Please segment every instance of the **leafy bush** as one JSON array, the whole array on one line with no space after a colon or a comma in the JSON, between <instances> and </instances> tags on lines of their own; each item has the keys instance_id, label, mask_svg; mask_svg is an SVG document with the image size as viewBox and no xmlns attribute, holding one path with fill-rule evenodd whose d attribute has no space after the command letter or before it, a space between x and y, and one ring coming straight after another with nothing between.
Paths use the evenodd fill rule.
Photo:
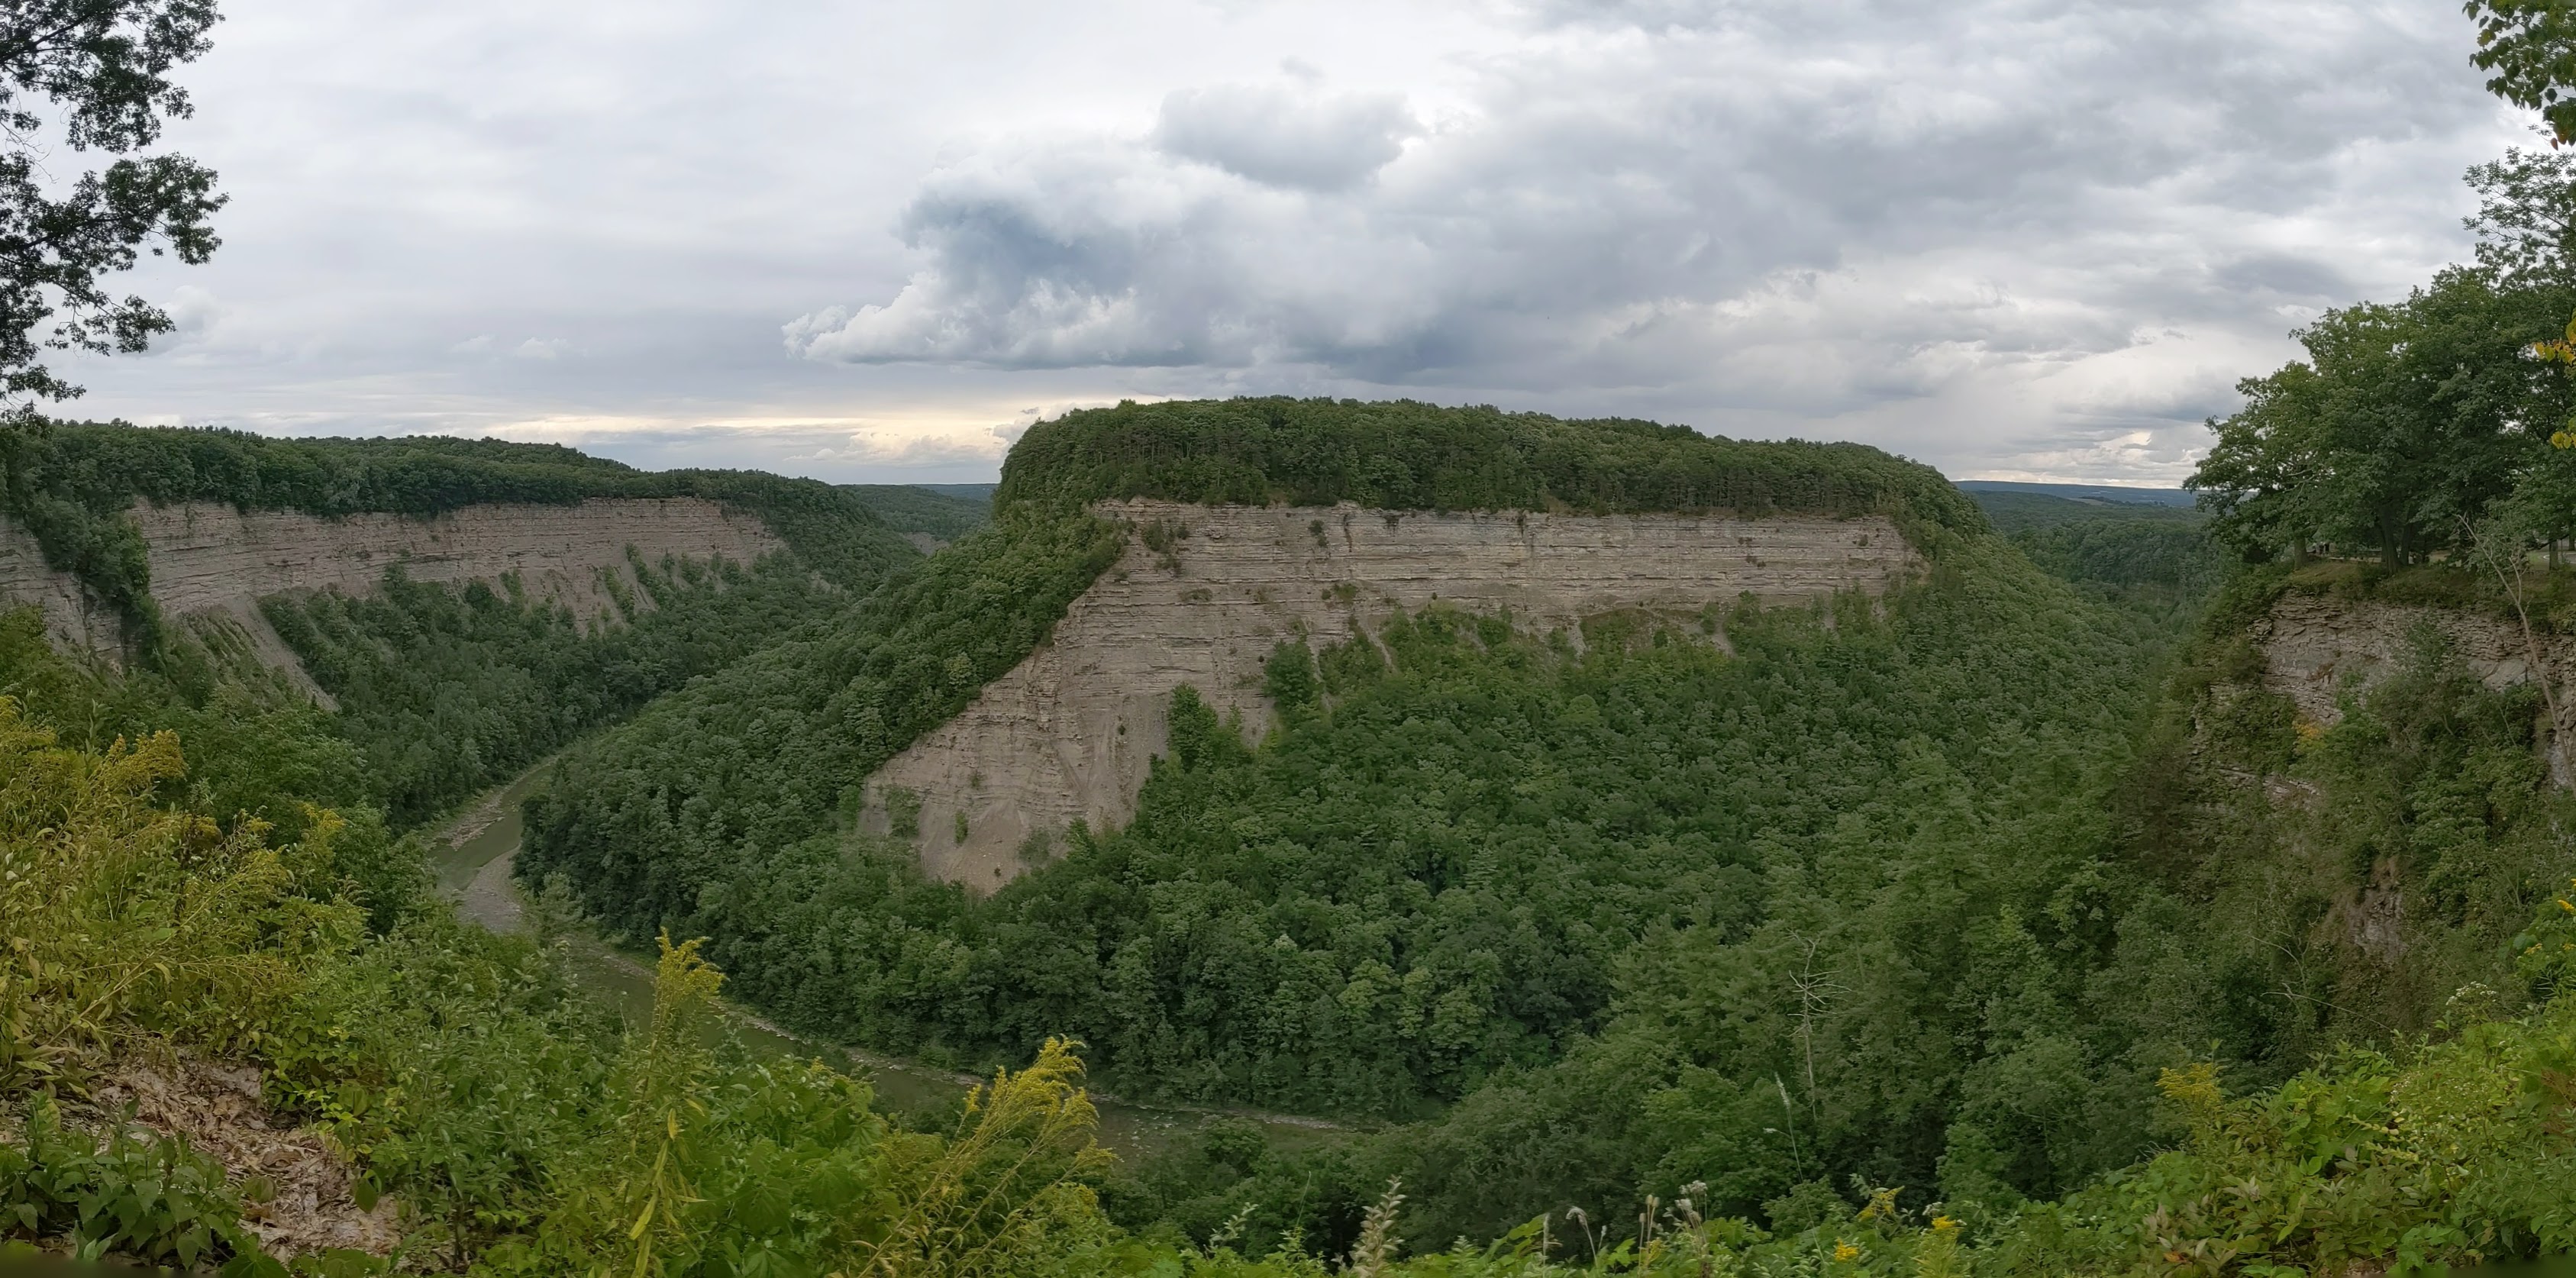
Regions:
<instances>
[{"instance_id":1,"label":"leafy bush","mask_svg":"<svg viewBox=\"0 0 2576 1278\"><path fill-rule=\"evenodd\" d=\"M270 1257L240 1221L240 1203L220 1166L169 1138L142 1139L120 1129L102 1144L64 1127L54 1106L39 1101L25 1120L22 1145L0 1144L0 1238L36 1239L59 1245L80 1261L115 1255L200 1273L219 1263L222 1278L287 1278L291 1268ZM334 1251L298 1258L290 1272L322 1278L355 1278L388 1272L388 1267L362 1252ZM0 1260L15 1259L10 1248L24 1243L0 1243Z\"/></svg>"},{"instance_id":2,"label":"leafy bush","mask_svg":"<svg viewBox=\"0 0 2576 1278\"><path fill-rule=\"evenodd\" d=\"M0 969L0 1087L71 1081L101 1054L139 1036L175 1037L217 1051L255 1048L270 1017L294 995L306 960L349 944L363 916L339 899L328 847L341 822L325 813L307 822L304 841L281 849L267 846L263 824L245 821L227 833L205 817L156 805L154 790L184 770L175 735L166 732L98 755L59 748L50 732L26 725L16 702L0 697L0 931L10 950Z\"/></svg>"},{"instance_id":3,"label":"leafy bush","mask_svg":"<svg viewBox=\"0 0 2576 1278\"><path fill-rule=\"evenodd\" d=\"M1086 1183L1102 1165L1071 1047L1049 1043L1029 1070L997 1076L952 1136L890 1133L858 1081L815 1065L747 1063L714 1032L712 1000L719 978L690 944L665 945L654 1018L619 1039L598 1009L573 998L554 957L525 941L489 937L424 903L389 936L367 937L331 873L332 813L313 813L304 843L271 849L256 822L226 834L204 816L151 802L155 789L183 766L170 733L101 754L62 748L0 698L0 934L10 942L1 976L0 1233L90 1254L222 1267L225 1275L287 1274L239 1225L237 1200L220 1167L169 1140L90 1139L62 1125L45 1094L116 1055L179 1045L258 1061L280 1106L331 1134L372 1186L404 1202L413 1258L494 1273L624 1272L666 1274L1029 1272L1106 1236ZM294 1273L381 1273L370 1257L331 1253L296 1259Z\"/></svg>"}]
</instances>

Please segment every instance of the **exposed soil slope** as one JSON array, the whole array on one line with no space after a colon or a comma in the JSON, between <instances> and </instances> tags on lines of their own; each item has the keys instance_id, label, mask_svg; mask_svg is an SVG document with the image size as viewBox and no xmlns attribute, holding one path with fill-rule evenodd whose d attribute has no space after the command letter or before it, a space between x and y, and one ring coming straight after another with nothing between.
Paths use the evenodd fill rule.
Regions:
<instances>
[{"instance_id":1,"label":"exposed soil slope","mask_svg":"<svg viewBox=\"0 0 2576 1278\"><path fill-rule=\"evenodd\" d=\"M991 685L962 713L894 757L871 778L868 823L883 832L897 790L918 795L922 858L928 872L986 891L1020 872L1030 836L1055 834L1077 818L1097 826L1128 821L1152 757L1164 749L1169 695L1185 683L1256 736L1270 721L1262 665L1278 643L1302 634L1318 646L1346 640L1396 610L1446 604L1481 613L1508 611L1516 625L1542 633L1626 609L1688 614L1750 594L1772 604L1821 597L1842 589L1878 593L1918 561L1892 521L1881 517L1737 519L1717 516L1395 512L1342 507L1206 506L1138 499L1095 506L1132 529L1125 557L1072 604L1048 643Z\"/></svg>"}]
</instances>

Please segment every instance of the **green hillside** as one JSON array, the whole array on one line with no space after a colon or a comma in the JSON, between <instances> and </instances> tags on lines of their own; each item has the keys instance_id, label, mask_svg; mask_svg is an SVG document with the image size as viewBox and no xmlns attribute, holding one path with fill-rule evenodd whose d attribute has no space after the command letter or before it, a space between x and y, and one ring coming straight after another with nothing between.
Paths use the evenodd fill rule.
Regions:
<instances>
[{"instance_id":1,"label":"green hillside","mask_svg":"<svg viewBox=\"0 0 2576 1278\"><path fill-rule=\"evenodd\" d=\"M800 1028L894 1050L989 1062L1020 1059L1049 1033L1078 1033L1101 1077L1121 1094L1241 1102L1382 1121L1489 1104L1498 1080L1584 1058L1635 1001L1636 961L1688 928L1732 981L1774 981L1802 944L1896 928L1881 885L1918 867L1978 918L2037 917L2106 853L2097 811L2147 699L2159 628L2031 570L1936 473L1861 448L1742 444L1633 423L1585 423L1413 405L1238 401L1104 409L1033 429L1008 461L996 523L843 618L656 704L632 723L572 750L529 815L528 882L560 874L615 933L704 935L748 999ZM1116 533L1080 514L1073 500L1131 495L1384 500L1400 486L1421 501L1643 509L1651 495L1737 510L1894 513L1941 556L1936 580L1887 604L1713 614L1735 656L1692 631L1595 636L1581 657L1478 618L1436 612L1399 621L1372 642L1315 652L1284 648L1271 667L1290 728L1249 754L1185 696L1173 708L1174 755L1158 768L1132 828L1089 833L987 901L920 877L911 847L852 833L858 781L1021 657L1117 550ZM1987 1049L1965 1039L1928 1057L1894 1054L1815 1084L1800 1109L1851 1115L1796 1141L1741 1134L1729 1210L1749 1210L1802 1179L1802 1159L1930 1173ZM2147 1083L2105 1046L2103 1063L2076 1066L2140 1116L2023 1173L2036 1191L2128 1159L2146 1142ZM1697 1066L1748 1090L1773 1066L1783 1030L1769 1027ZM1887 961L1886 981L1944 985L1980 961L1960 948ZM1553 1181L1446 1203L1461 1228L1494 1228ZM2108 956L2041 933L2051 981L2082 983ZM1898 1123L1858 1098L1900 1086L1913 1096ZM1584 1171L1627 1186L1639 1167Z\"/></svg>"},{"instance_id":2,"label":"green hillside","mask_svg":"<svg viewBox=\"0 0 2576 1278\"><path fill-rule=\"evenodd\" d=\"M1995 530L2004 534L2038 566L2068 580L2114 590L2158 590L2198 599L2221 581L2228 571L2223 550L2207 535L2204 515L2192 508L2012 490L1974 489L1967 491Z\"/></svg>"},{"instance_id":3,"label":"green hillside","mask_svg":"<svg viewBox=\"0 0 2576 1278\"><path fill-rule=\"evenodd\" d=\"M2089 523L2110 520L2187 524L2199 524L2206 517L2194 507L2074 498L2044 493L2003 490L1963 488L1997 531L2011 533L2072 523Z\"/></svg>"},{"instance_id":4,"label":"green hillside","mask_svg":"<svg viewBox=\"0 0 2576 1278\"><path fill-rule=\"evenodd\" d=\"M1730 440L1653 422L1316 397L1122 403L1032 424L992 485L840 485L741 471L646 472L560 447L443 438L301 439L43 420L59 353L141 354L182 321L112 284L148 251L203 262L229 196L161 130L197 109L172 75L208 50L216 0L16 5L8 20L0 348L0 519L45 603L0 605L0 1273L134 1272L216 1278L2360 1278L2563 1271L2576 1249L2576 175L2576 10L2558 0L2467 0L2486 86L2556 136L2470 170L2472 253L2403 295L2298 312L2297 359L2242 381L2204 450L2169 408L2209 398L2201 374L2089 396L2065 365L2099 342L1983 344L2058 420L1993 448L2199 460L2183 490L1971 481L1863 445ZM143 507L225 503L323 546L215 539L189 568L312 549L367 563L333 520L514 507L427 555L541 555L591 499L688 497L769 528L756 563L589 541L581 616L514 572L449 586L386 565L367 591L304 590L161 615ZM1829 341L1858 420L1957 417L1886 323L1780 329L1777 350ZM1034 792L1057 765L1086 787L1143 773L1131 820L1030 833L1013 878L985 861L1058 796ZM1035 654L1048 656L991 698L993 735L872 776ZM1058 388L1210 373L1178 346L1164 369L981 369L986 384ZM1634 12L1567 47L1637 61L1705 26ZM2207 281L2262 315L2308 271L2216 259ZM63 580L119 625L110 651L57 649ZM1760 404L1717 357L1695 376L1614 390ZM1050 233L968 208L965 234L1064 259ZM2052 12L2029 66L2101 41L2098 19ZM1675 608L1660 585L1707 570L1767 589ZM1210 218L1186 216L1138 251L1203 257ZM1039 271L1021 312L1088 296L1059 260ZM1139 314L1189 311L1166 271L1136 275ZM1120 502L1384 509L1311 519ZM1558 548L1631 557L1560 590ZM1527 570L1529 594L1478 612L1495 561ZM1531 393L1564 394L1563 361L1526 342ZM898 386L972 370L939 339ZM2326 109L2295 130L2372 133L2370 110ZM1337 206L1257 177L1280 217ZM1294 372L1260 341L1246 381ZM1593 343L1648 351L1662 322ZM1481 243L1422 222L1435 255Z\"/></svg>"},{"instance_id":5,"label":"green hillside","mask_svg":"<svg viewBox=\"0 0 2576 1278\"><path fill-rule=\"evenodd\" d=\"M515 594L507 582L456 587L407 581L394 568L377 598L307 595L262 600L262 611L339 708L331 723L366 762L336 795L361 796L404 827L517 772L565 742L844 606L898 565L920 558L860 497L819 482L737 471L645 472L558 446L441 438L279 440L227 431L148 429L117 424L57 423L0 430L0 512L34 534L47 559L124 618L130 655L148 678L168 680L182 697L204 705L245 670L221 633L172 633L153 607L141 536L124 513L135 503L195 501L332 516L371 511L426 515L494 502L566 505L600 497L702 497L757 517L787 543L790 553L759 564L633 566L648 598L620 600L621 624L609 627ZM132 725L114 719L88 734L101 746Z\"/></svg>"},{"instance_id":6,"label":"green hillside","mask_svg":"<svg viewBox=\"0 0 2576 1278\"><path fill-rule=\"evenodd\" d=\"M1006 502L991 525L818 620L753 622L764 581L663 582L684 625L781 628L570 751L536 802L521 863L550 929L582 911L632 944L705 935L662 956L656 1016L622 1033L577 991L556 952L459 925L379 813L404 766L351 726L422 695L492 708L533 687L598 688L534 657L573 640L496 600L390 582L381 602L297 613L343 640L299 639L321 671L366 651L512 653L535 684L477 692L462 664L412 677L392 663L331 674L359 703L334 716L210 668L202 697L165 672L105 673L47 652L32 613L0 620L0 858L78 847L0 890L0 921L18 946L3 1054L19 1136L0 1142L0 1195L26 1209L2 1230L144 1256L259 1260L257 1193L181 1143L100 1136L80 1089L156 1043L258 1064L280 1114L330 1133L404 1210L413 1268L482 1273L1232 1273L1321 1278L1320 1256L1409 1252L1384 1274L2154 1273L2213 1246L2318 1273L2354 1256L2510 1254L2566 1244L2567 1135L2549 1081L2571 1053L2560 967L2563 798L2545 786L2527 694L2486 692L2436 647L2327 731L2247 685L2246 625L2278 590L2325 588L2284 570L2239 577L2203 616L2185 579L2125 576L2024 551L2032 532L2109 545L2162 521L2060 519L2008 539L1951 509L1892 508L1923 536L1933 571L1881 602L1716 610L1689 624L1602 621L1580 651L1451 610L1398 617L1363 644L1278 650L1269 677L1287 725L1254 749L1184 695L1133 825L1079 834L990 899L921 879L909 848L849 830L850 782L1023 655L1120 545L1058 494ZM705 1046L719 968L727 991L808 1032L960 1064L1029 1066L930 1135L880 1113L862 1083ZM1114 1166L1097 1150L1068 1035L1099 1081L1129 1098L1253 1102L1346 1124L1287 1145L1231 1120L1197 1121L1153 1158ZM2398 848L2412 961L2398 969L2350 942L2341 911ZM380 1262L342 1253L298 1272L377 1273ZM247 812L275 825L199 823L189 812ZM123 1216L83 1212L142 1183Z\"/></svg>"},{"instance_id":7,"label":"green hillside","mask_svg":"<svg viewBox=\"0 0 2576 1278\"><path fill-rule=\"evenodd\" d=\"M989 495L965 496L940 492L928 485L838 485L841 490L854 496L889 527L900 533L923 533L943 542L952 542L988 522L992 511Z\"/></svg>"}]
</instances>

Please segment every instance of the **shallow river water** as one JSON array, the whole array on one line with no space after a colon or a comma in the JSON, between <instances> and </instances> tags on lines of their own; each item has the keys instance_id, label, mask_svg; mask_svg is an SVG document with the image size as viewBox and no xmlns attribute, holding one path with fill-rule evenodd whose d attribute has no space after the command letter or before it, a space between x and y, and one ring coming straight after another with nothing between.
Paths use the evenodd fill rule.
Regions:
<instances>
[{"instance_id":1,"label":"shallow river water","mask_svg":"<svg viewBox=\"0 0 2576 1278\"><path fill-rule=\"evenodd\" d=\"M510 867L522 840L522 801L544 783L547 766L540 764L509 785L478 800L431 842L430 853L439 889L456 901L465 918L493 931L517 931L525 927L525 905ZM824 1060L868 1079L883 1106L896 1111L935 1112L948 1108L976 1079L967 1075L797 1037L729 1003L724 1008L731 1028L754 1054ZM1128 1157L1153 1152L1220 1116L1244 1117L1261 1124L1276 1142L1309 1141L1335 1126L1318 1120L1241 1111L1136 1105L1094 1093L1102 1143ZM572 936L566 952L574 979L632 1021L650 1014L653 980L649 964L585 933Z\"/></svg>"}]
</instances>

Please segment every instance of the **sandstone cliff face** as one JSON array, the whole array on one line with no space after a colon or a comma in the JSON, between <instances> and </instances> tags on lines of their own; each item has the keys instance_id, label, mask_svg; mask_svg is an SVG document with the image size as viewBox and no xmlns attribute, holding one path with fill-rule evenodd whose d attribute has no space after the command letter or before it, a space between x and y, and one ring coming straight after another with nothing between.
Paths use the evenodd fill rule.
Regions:
<instances>
[{"instance_id":1,"label":"sandstone cliff face","mask_svg":"<svg viewBox=\"0 0 2576 1278\"><path fill-rule=\"evenodd\" d=\"M2304 718L2327 727L2341 721L2337 694L2346 687L2364 692L2404 666L2419 628L2429 625L2445 638L2456 657L2487 686L2500 689L2532 678L2533 648L2517 623L2475 612L2290 593L2277 600L2253 633L2266 658L2265 687L2291 698ZM2538 635L2539 658L2562 687L2576 657L2565 638Z\"/></svg>"},{"instance_id":2,"label":"sandstone cliff face","mask_svg":"<svg viewBox=\"0 0 2576 1278\"><path fill-rule=\"evenodd\" d=\"M284 592L329 589L360 596L376 590L387 568L398 564L415 580L444 583L498 579L513 572L531 597L566 605L584 619L614 614L608 579L634 587L628 549L655 563L667 556L748 563L784 546L760 521L698 498L597 499L574 506L498 505L471 507L431 517L365 513L329 519L294 512L240 511L228 505L193 503L162 507L139 504L130 512L148 549L151 591L166 618L239 627L262 659L300 677L301 669L255 607L259 599ZM13 523L0 521L0 600L38 604L56 641L109 652L117 643L116 618L91 607L72 578L47 567L32 537Z\"/></svg>"},{"instance_id":3,"label":"sandstone cliff face","mask_svg":"<svg viewBox=\"0 0 2576 1278\"><path fill-rule=\"evenodd\" d=\"M1623 609L1690 613L1749 594L1777 604L1851 590L1879 593L1918 560L1885 518L1744 520L1663 515L1444 514L1336 508L1218 508L1134 500L1097 508L1131 525L1127 554L1067 611L1049 643L985 689L968 709L885 764L871 780L868 828L886 830L888 797L905 790L920 798L920 846L927 871L984 892L1024 869L1020 849L1032 834L1051 836L1079 818L1097 828L1129 821L1151 757L1164 750L1171 691L1189 683L1220 713L1239 712L1255 736L1270 724L1262 667L1276 644L1301 632L1318 648L1375 628L1394 609L1417 610L1439 602L1482 614L1508 609L1516 625L1537 634Z\"/></svg>"},{"instance_id":4,"label":"sandstone cliff face","mask_svg":"<svg viewBox=\"0 0 2576 1278\"><path fill-rule=\"evenodd\" d=\"M2337 699L2342 691L2364 692L2405 666L2418 633L2427 625L2444 637L2452 654L2489 688L2499 689L2532 680L2536 671L2547 678L2559 704L2547 751L2553 781L2562 788L2576 787L2576 708L2568 694L2576 667L2576 638L2538 633L2528 639L2518 622L2480 613L2295 593L2278 599L2253 631L2265 657L2265 687L2291 698L2303 718L2327 727L2343 718Z\"/></svg>"},{"instance_id":5,"label":"sandstone cliff face","mask_svg":"<svg viewBox=\"0 0 2576 1278\"><path fill-rule=\"evenodd\" d=\"M33 604L41 610L49 636L57 646L105 651L116 643L117 621L113 615L94 606L70 575L49 569L35 538L13 520L0 518L0 602L11 606Z\"/></svg>"}]
</instances>

